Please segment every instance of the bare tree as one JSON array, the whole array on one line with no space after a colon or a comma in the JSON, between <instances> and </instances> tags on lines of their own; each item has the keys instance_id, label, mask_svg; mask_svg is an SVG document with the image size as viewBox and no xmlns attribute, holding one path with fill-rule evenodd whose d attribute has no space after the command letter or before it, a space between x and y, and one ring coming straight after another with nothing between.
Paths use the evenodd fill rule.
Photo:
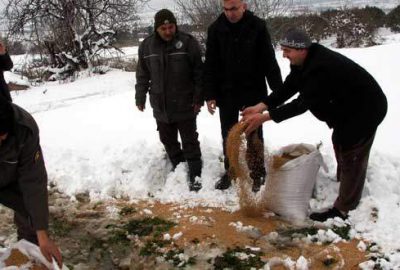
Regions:
<instances>
[{"instance_id":1,"label":"bare tree","mask_svg":"<svg viewBox=\"0 0 400 270\"><path fill-rule=\"evenodd\" d=\"M216 19L221 12L221 5L219 0L174 0L178 8L182 23L186 23L192 26L191 32L196 34L197 38L199 38L201 44L205 44L207 27Z\"/></svg>"},{"instance_id":2,"label":"bare tree","mask_svg":"<svg viewBox=\"0 0 400 270\"><path fill-rule=\"evenodd\" d=\"M52 67L48 69L51 73L61 74L65 77L77 70L89 68L101 49L111 48L111 42L117 30L125 29L138 19L137 14L137 7L149 0L8 0L4 15L9 21L9 35L23 38L43 49L42 53L48 56L49 65Z\"/></svg>"}]
</instances>

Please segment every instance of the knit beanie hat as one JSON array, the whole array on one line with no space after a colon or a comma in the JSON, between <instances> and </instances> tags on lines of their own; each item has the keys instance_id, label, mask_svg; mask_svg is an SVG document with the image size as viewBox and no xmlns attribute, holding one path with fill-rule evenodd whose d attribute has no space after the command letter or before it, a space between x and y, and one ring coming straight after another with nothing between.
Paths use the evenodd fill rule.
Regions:
<instances>
[{"instance_id":1,"label":"knit beanie hat","mask_svg":"<svg viewBox=\"0 0 400 270\"><path fill-rule=\"evenodd\" d=\"M154 31L156 31L158 27L164 24L168 24L171 23L176 25L177 23L176 19L174 15L170 10L166 9L162 9L156 13L155 16L154 21L155 19L154 27Z\"/></svg>"},{"instance_id":2,"label":"knit beanie hat","mask_svg":"<svg viewBox=\"0 0 400 270\"><path fill-rule=\"evenodd\" d=\"M1 97L0 98L0 135L3 135L10 132L12 130L13 124L13 110L10 102Z\"/></svg>"},{"instance_id":3,"label":"knit beanie hat","mask_svg":"<svg viewBox=\"0 0 400 270\"><path fill-rule=\"evenodd\" d=\"M307 33L303 31L298 29L293 28L289 30L288 30L279 43L282 46L298 49L305 49L310 47L311 45L311 40Z\"/></svg>"}]
</instances>

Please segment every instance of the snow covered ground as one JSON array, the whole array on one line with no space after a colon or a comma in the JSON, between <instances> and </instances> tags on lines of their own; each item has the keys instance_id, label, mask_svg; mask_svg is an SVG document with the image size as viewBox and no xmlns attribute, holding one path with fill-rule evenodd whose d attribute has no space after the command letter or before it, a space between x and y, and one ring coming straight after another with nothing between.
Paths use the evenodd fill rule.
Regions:
<instances>
[{"instance_id":1,"label":"snow covered ground","mask_svg":"<svg viewBox=\"0 0 400 270\"><path fill-rule=\"evenodd\" d=\"M170 172L170 165L158 137L151 109L148 103L144 114L135 108L134 96L135 74L115 70L103 75L84 76L71 83L50 82L27 90L12 93L15 103L30 111L37 121L41 130L41 141L49 175L49 180L57 185L59 189L69 195L87 192L95 199L114 197L127 197L134 199L153 197L164 202L175 202L183 204L217 206L233 209L238 208L238 199L233 188L222 192L214 189L214 184L223 173L222 152L218 115L210 116L204 107L198 118L198 129L204 163L202 177L203 189L197 193L189 192L186 181L187 168L185 164L179 165L175 172ZM354 233L378 245L390 261L386 266L390 269L400 269L400 184L400 144L398 140L400 133L398 122L400 95L399 87L398 62L400 58L400 35L387 36L385 45L360 49L343 49L339 51L362 65L377 79L387 96L389 104L389 111L378 131L371 155L364 195L361 203L358 208L350 213L350 221L353 225ZM338 184L334 179L336 166L330 140L331 131L322 123L317 120L309 113L302 115L279 124L271 122L264 125L265 142L270 152L290 143L307 143L316 144L323 142L322 153L329 168L329 173L320 172L318 176L318 193L316 199L310 200L312 209L330 207L337 193ZM278 60L285 77L289 70L288 62L282 58L282 51L277 51ZM9 81L16 81L22 79L6 71L5 77Z\"/></svg>"}]
</instances>

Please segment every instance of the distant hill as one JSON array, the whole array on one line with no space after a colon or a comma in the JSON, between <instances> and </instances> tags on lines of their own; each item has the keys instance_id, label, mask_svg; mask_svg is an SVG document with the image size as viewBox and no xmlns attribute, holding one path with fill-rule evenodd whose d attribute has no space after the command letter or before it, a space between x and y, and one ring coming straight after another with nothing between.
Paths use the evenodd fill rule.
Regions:
<instances>
[{"instance_id":1,"label":"distant hill","mask_svg":"<svg viewBox=\"0 0 400 270\"><path fill-rule=\"evenodd\" d=\"M294 11L302 12L303 11L311 11L315 12L322 11L328 9L335 9L344 7L348 8L359 7L361 8L367 6L375 6L381 8L383 11L388 12L395 7L400 4L400 0L294 0Z\"/></svg>"},{"instance_id":2,"label":"distant hill","mask_svg":"<svg viewBox=\"0 0 400 270\"><path fill-rule=\"evenodd\" d=\"M307 12L318 12L323 11L329 9L335 9L345 7L350 8L357 7L374 6L378 7L387 13L388 12L395 7L400 4L400 0L293 0L295 6L290 10L296 14ZM142 24L147 25L151 25L153 20L154 15L156 11L163 8L167 8L173 11L177 10L176 9L174 0L151 0L144 8L141 14Z\"/></svg>"}]
</instances>

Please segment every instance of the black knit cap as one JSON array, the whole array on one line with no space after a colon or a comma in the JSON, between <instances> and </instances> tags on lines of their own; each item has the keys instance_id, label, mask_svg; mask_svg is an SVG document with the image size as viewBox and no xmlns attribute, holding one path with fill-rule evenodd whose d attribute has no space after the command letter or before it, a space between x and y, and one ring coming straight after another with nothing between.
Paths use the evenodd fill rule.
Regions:
<instances>
[{"instance_id":1,"label":"black knit cap","mask_svg":"<svg viewBox=\"0 0 400 270\"><path fill-rule=\"evenodd\" d=\"M308 34L304 31L299 29L293 28L289 30L288 30L279 43L282 46L298 49L305 49L310 47L311 45L311 40Z\"/></svg>"},{"instance_id":2,"label":"black knit cap","mask_svg":"<svg viewBox=\"0 0 400 270\"><path fill-rule=\"evenodd\" d=\"M161 9L155 14L154 21L154 31L156 31L158 27L164 24L168 24L171 23L176 25L177 23L176 19L174 15L170 10L166 9Z\"/></svg>"},{"instance_id":3,"label":"black knit cap","mask_svg":"<svg viewBox=\"0 0 400 270\"><path fill-rule=\"evenodd\" d=\"M10 102L1 97L0 98L0 135L3 135L10 132L12 130L13 124L13 110Z\"/></svg>"}]
</instances>

